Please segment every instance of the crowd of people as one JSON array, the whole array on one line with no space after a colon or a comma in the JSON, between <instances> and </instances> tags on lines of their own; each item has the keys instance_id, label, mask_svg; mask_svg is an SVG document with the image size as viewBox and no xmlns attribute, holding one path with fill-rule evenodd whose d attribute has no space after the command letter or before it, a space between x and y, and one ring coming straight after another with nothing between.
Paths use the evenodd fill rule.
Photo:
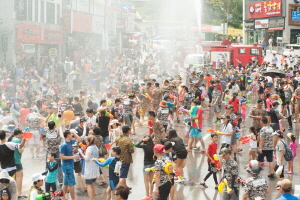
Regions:
<instances>
[{"instance_id":1,"label":"crowd of people","mask_svg":"<svg viewBox=\"0 0 300 200\"><path fill-rule=\"evenodd\" d=\"M132 155L137 147L144 150L143 176L145 187L145 196L141 199L175 200L175 185L186 180L185 168L189 152L197 151L207 157L208 173L199 184L203 189L208 188L206 181L213 175L216 190L221 191L223 200L248 199L264 199L272 189L268 183L276 178L278 182L275 189L282 193L281 199L291 199L292 184L288 177L295 173L293 162L296 156L298 144L293 133L293 124L299 121L300 108L299 61L283 59L279 62L275 54L270 62L263 62L260 66L255 59L245 66L217 66L212 70L211 66L205 67L198 73L192 64L185 70L175 62L178 58L159 52L154 52L150 46L137 58L130 53L122 55L107 54L103 68L100 61L89 57L73 63L68 57L64 63L57 67L63 72L56 75L55 67L49 63L44 65L44 70L36 69L34 61L27 65L21 62L13 69L3 71L1 85L2 98L0 103L2 114L0 121L0 161L1 165L0 176L1 199L11 199L26 198L33 200L45 197L51 193L62 199L68 198L75 199L75 186L80 182L80 186L76 188L86 191L90 200L95 200L96 180L100 179L99 185L106 186L106 199L127 199L132 189L127 183L128 173L134 160ZM22 188L23 178L22 155L29 146L31 158L44 160L46 172L32 174L33 185L25 197ZM249 175L247 179L241 178L236 155L244 150L243 146L249 143L248 164L244 166ZM208 130L203 130L204 112L211 113L210 120L216 123ZM259 174L266 160L269 164L270 173L267 178ZM140 133L136 127L147 123L147 134ZM247 127L245 121L249 118L253 120L251 126ZM280 72L271 74L264 73L279 68ZM217 179L217 173L222 173L222 180ZM142 136L143 140L137 141L136 135ZM240 185L244 186L243 194L240 194ZM169 74L165 68L174 69ZM211 143L204 143L210 137ZM31 135L30 139L24 135ZM108 182L106 176L108 170Z\"/></svg>"}]
</instances>

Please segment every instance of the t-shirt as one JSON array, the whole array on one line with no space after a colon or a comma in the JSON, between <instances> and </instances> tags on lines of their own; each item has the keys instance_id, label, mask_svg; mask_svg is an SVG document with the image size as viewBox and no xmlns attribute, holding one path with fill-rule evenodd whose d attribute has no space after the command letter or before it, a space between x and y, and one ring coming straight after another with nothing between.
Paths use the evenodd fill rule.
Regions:
<instances>
[{"instance_id":1,"label":"t-shirt","mask_svg":"<svg viewBox=\"0 0 300 200\"><path fill-rule=\"evenodd\" d=\"M232 132L233 134L233 127L231 123L226 123L228 124L224 124L221 132L224 133L228 133ZM222 143L225 143L230 145L231 144L231 140L232 136L223 135L222 138Z\"/></svg>"},{"instance_id":2,"label":"t-shirt","mask_svg":"<svg viewBox=\"0 0 300 200\"><path fill-rule=\"evenodd\" d=\"M248 200L255 200L256 197L264 197L266 193L267 188L268 190L268 185L267 181L263 176L259 175L253 175L253 176L248 178L244 187L244 193L247 194L248 194Z\"/></svg>"},{"instance_id":3,"label":"t-shirt","mask_svg":"<svg viewBox=\"0 0 300 200\"><path fill-rule=\"evenodd\" d=\"M14 150L14 154L15 164L21 164L21 159L22 155L23 154L19 153L19 148L21 147L19 147ZM19 138L13 137L11 141L11 142L19 144L21 143L21 140Z\"/></svg>"},{"instance_id":4,"label":"t-shirt","mask_svg":"<svg viewBox=\"0 0 300 200\"><path fill-rule=\"evenodd\" d=\"M74 138L69 142L64 141L64 142L61 146L61 148L60 153L65 155L66 156L73 156L73 152L72 152L73 150L72 145L75 143L76 139ZM74 166L74 161L73 159L69 159L67 160L62 160L62 165L67 165Z\"/></svg>"},{"instance_id":5,"label":"t-shirt","mask_svg":"<svg viewBox=\"0 0 300 200\"><path fill-rule=\"evenodd\" d=\"M135 101L129 99L125 99L123 104L124 106L124 113L127 114L132 114L132 109L133 105L137 104L135 102Z\"/></svg>"},{"instance_id":6,"label":"t-shirt","mask_svg":"<svg viewBox=\"0 0 300 200\"><path fill-rule=\"evenodd\" d=\"M30 112L31 111L27 108L21 108L20 111L20 121L19 119L20 124L25 124L26 122L26 118L27 116Z\"/></svg>"},{"instance_id":7,"label":"t-shirt","mask_svg":"<svg viewBox=\"0 0 300 200\"><path fill-rule=\"evenodd\" d=\"M261 128L260 133L260 137L263 138L264 138L264 142L262 150L273 150L273 136L272 138L273 129L269 126L265 126Z\"/></svg>"},{"instance_id":8,"label":"t-shirt","mask_svg":"<svg viewBox=\"0 0 300 200\"><path fill-rule=\"evenodd\" d=\"M229 102L229 105L232 105L234 109L234 113L237 113L239 109L239 101L236 97L235 99L231 99Z\"/></svg>"},{"instance_id":9,"label":"t-shirt","mask_svg":"<svg viewBox=\"0 0 300 200\"><path fill-rule=\"evenodd\" d=\"M284 153L282 154L285 154L285 144L283 140L279 140L277 143L276 147L276 151L277 163L279 166L279 163L281 155L281 153L282 149ZM287 161L286 161L284 156L283 155L282 164L282 165L286 165Z\"/></svg>"},{"instance_id":10,"label":"t-shirt","mask_svg":"<svg viewBox=\"0 0 300 200\"><path fill-rule=\"evenodd\" d=\"M198 115L198 122L197 124L194 119L191 123L191 124L193 128L197 128L202 129L202 114L203 110L202 107L198 107L198 111L197 109L196 115Z\"/></svg>"},{"instance_id":11,"label":"t-shirt","mask_svg":"<svg viewBox=\"0 0 300 200\"><path fill-rule=\"evenodd\" d=\"M71 121L75 118L74 112L69 110L65 111L63 114L63 118L65 121L65 125L69 125Z\"/></svg>"},{"instance_id":12,"label":"t-shirt","mask_svg":"<svg viewBox=\"0 0 300 200\"><path fill-rule=\"evenodd\" d=\"M217 91L214 90L212 94L213 99L213 103L217 102L215 103L217 104L221 104L222 100L221 97L221 93L218 89ZM217 99L218 97L218 101Z\"/></svg>"},{"instance_id":13,"label":"t-shirt","mask_svg":"<svg viewBox=\"0 0 300 200\"><path fill-rule=\"evenodd\" d=\"M148 124L150 128L149 129L149 133L152 134L153 132L152 125L153 127L153 122L154 121L150 120L149 119Z\"/></svg>"},{"instance_id":14,"label":"t-shirt","mask_svg":"<svg viewBox=\"0 0 300 200\"><path fill-rule=\"evenodd\" d=\"M163 108L164 107L161 107L158 109L157 116L160 122L164 125L168 125L168 123L169 109L167 107Z\"/></svg>"},{"instance_id":15,"label":"t-shirt","mask_svg":"<svg viewBox=\"0 0 300 200\"><path fill-rule=\"evenodd\" d=\"M166 102L167 108L169 109L174 106L174 104L170 102Z\"/></svg>"},{"instance_id":16,"label":"t-shirt","mask_svg":"<svg viewBox=\"0 0 300 200\"><path fill-rule=\"evenodd\" d=\"M46 147L48 152L51 153L55 153L59 152L59 146L61 143L62 138L60 136L59 131L55 129L56 130L49 130L49 128L47 127L45 127L46 141Z\"/></svg>"},{"instance_id":17,"label":"t-shirt","mask_svg":"<svg viewBox=\"0 0 300 200\"><path fill-rule=\"evenodd\" d=\"M224 158L222 161L222 167L224 171L224 176L227 180L230 188L231 186L231 181L233 175L238 176L238 166L237 162L233 159L229 160L231 161L226 162L226 161ZM236 182L234 183L234 187L238 187L240 183Z\"/></svg>"},{"instance_id":18,"label":"t-shirt","mask_svg":"<svg viewBox=\"0 0 300 200\"><path fill-rule=\"evenodd\" d=\"M71 129L75 129L79 124L80 123L80 119L74 119L76 120L72 120L70 123L69 127L70 131Z\"/></svg>"},{"instance_id":19,"label":"t-shirt","mask_svg":"<svg viewBox=\"0 0 300 200\"><path fill-rule=\"evenodd\" d=\"M87 127L89 127L89 128L96 125L96 118L97 118L94 114L92 117L88 117L86 123L87 123Z\"/></svg>"},{"instance_id":20,"label":"t-shirt","mask_svg":"<svg viewBox=\"0 0 300 200\"><path fill-rule=\"evenodd\" d=\"M37 113L31 113L27 115L26 120L27 123L29 128L32 129L39 129L40 127L40 122L41 116ZM49 117L49 121L51 120Z\"/></svg>"},{"instance_id":21,"label":"t-shirt","mask_svg":"<svg viewBox=\"0 0 300 200\"><path fill-rule=\"evenodd\" d=\"M160 186L164 184L168 182L166 181L169 181L169 175L165 173L164 168L166 164L166 163L170 162L169 158L164 156L159 158L155 161L155 166L156 172L160 172L160 182L159 186Z\"/></svg>"},{"instance_id":22,"label":"t-shirt","mask_svg":"<svg viewBox=\"0 0 300 200\"><path fill-rule=\"evenodd\" d=\"M214 154L217 154L217 145L218 147L217 143L210 142L208 145L207 149L210 157L213 158ZM207 161L210 163L211 163L211 161L208 157Z\"/></svg>"},{"instance_id":23,"label":"t-shirt","mask_svg":"<svg viewBox=\"0 0 300 200\"><path fill-rule=\"evenodd\" d=\"M60 117L59 119L58 114L53 114L49 117L48 121L54 121L55 122L55 126L58 127L59 127L60 121Z\"/></svg>"},{"instance_id":24,"label":"t-shirt","mask_svg":"<svg viewBox=\"0 0 300 200\"><path fill-rule=\"evenodd\" d=\"M109 136L108 126L109 126L110 121L110 117L106 116L102 117L98 117L96 120L96 123L97 121L99 127L101 128L101 133L99 134L103 137L105 137Z\"/></svg>"}]
</instances>

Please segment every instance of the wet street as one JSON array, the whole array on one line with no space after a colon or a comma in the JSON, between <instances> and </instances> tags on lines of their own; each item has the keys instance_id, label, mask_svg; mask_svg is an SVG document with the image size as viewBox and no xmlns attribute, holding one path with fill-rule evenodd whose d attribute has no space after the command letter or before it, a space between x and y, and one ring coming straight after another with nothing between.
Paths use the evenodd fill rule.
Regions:
<instances>
[{"instance_id":1,"label":"wet street","mask_svg":"<svg viewBox=\"0 0 300 200\"><path fill-rule=\"evenodd\" d=\"M204 178L208 171L207 161L207 157L203 154L198 153L200 150L194 150L188 154L186 167L184 168L185 180L183 183L176 184L175 200L197 200L201 199L212 200L217 200L221 199L221 194L214 189L214 182L212 177L209 178L206 183L209 187L205 189L200 187L200 181ZM139 200L145 196L145 192L143 178L143 150L136 148L133 158L134 162L130 167L129 177L127 180L129 186L133 188L129 198L131 200ZM45 159L35 160L32 159L30 153L29 148L26 149L22 159L24 170L23 192L27 195L31 185L31 175L36 172L44 173L45 163ZM212 122L214 120L212 111L205 111L203 114L203 126L204 138L208 138L205 142L206 146L210 141L210 137L205 137L207 129L212 128L219 130L221 129L221 125L216 125ZM270 191L266 199L271 200L278 198L280 196L279 192L274 188L277 182L276 178L272 179L268 178L269 170L268 164L266 162L261 173L266 178L269 183ZM244 167L247 163L248 158L247 153L249 148L249 144L244 144L242 153L239 153L237 157L239 166L239 175L245 179L249 176ZM300 160L298 155L294 162L294 174L292 175L285 174L285 176L292 180L294 186L296 185L300 185L300 166L299 168ZM145 121L143 126L137 126L137 136L131 136L136 142L142 139L144 135L148 132ZM88 200L87 193L83 191L81 184L77 179L76 192L76 199ZM105 192L107 186L97 186L96 194L98 199L104 199L106 195ZM182 138L184 138L185 133L182 121L180 124L175 124L176 129ZM247 127L251 126L252 121L249 117L246 121L246 128L243 129L243 135L249 135ZM293 133L296 134L298 140L299 124L295 124ZM242 198L243 188L240 186L240 199ZM105 178L107 179L107 168L104 169ZM222 173L218 172L218 180L220 180ZM248 111L254 106L250 103ZM286 124L288 120L284 120L284 124ZM220 144L220 137L219 139L219 146Z\"/></svg>"}]
</instances>

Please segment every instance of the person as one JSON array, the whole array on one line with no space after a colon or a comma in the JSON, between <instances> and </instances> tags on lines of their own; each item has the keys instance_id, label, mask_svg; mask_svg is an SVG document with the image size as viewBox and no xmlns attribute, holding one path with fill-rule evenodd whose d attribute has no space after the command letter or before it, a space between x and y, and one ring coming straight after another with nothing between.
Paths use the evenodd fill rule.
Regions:
<instances>
[{"instance_id":1,"label":"person","mask_svg":"<svg viewBox=\"0 0 300 200\"><path fill-rule=\"evenodd\" d=\"M167 105L167 102L165 101L161 101L160 103L160 107L157 112L157 117L158 119L162 124L165 129L165 133L167 131L168 123L168 115L169 117L170 110Z\"/></svg>"},{"instance_id":2,"label":"person","mask_svg":"<svg viewBox=\"0 0 300 200\"><path fill-rule=\"evenodd\" d=\"M91 108L87 108L86 110L87 120L86 118L87 127L90 129L92 129L96 127L96 122L97 124L96 120L97 118L94 114L94 110Z\"/></svg>"},{"instance_id":3,"label":"person","mask_svg":"<svg viewBox=\"0 0 300 200\"><path fill-rule=\"evenodd\" d=\"M30 113L30 109L29 111L27 103L23 103L23 105L19 112L20 112L20 114L19 125L20 129L24 129L26 126L26 118L29 113Z\"/></svg>"},{"instance_id":4,"label":"person","mask_svg":"<svg viewBox=\"0 0 300 200\"><path fill-rule=\"evenodd\" d=\"M145 86L141 88L141 95L143 96L142 107L143 115L142 113L142 118L144 121L144 117L145 113L148 113L151 103L151 100L149 99L148 98L149 95L151 99L152 98L152 94L150 89L152 84L150 83L152 82L148 82ZM146 95L147 93L148 95L148 96Z\"/></svg>"},{"instance_id":5,"label":"person","mask_svg":"<svg viewBox=\"0 0 300 200\"><path fill-rule=\"evenodd\" d=\"M81 118L79 117L81 116L80 113L74 113L75 117L75 119L74 119L70 122L69 129L74 129L79 125L80 121Z\"/></svg>"},{"instance_id":6,"label":"person","mask_svg":"<svg viewBox=\"0 0 300 200\"><path fill-rule=\"evenodd\" d=\"M25 139L24 138L20 144L19 144L12 142L7 142L6 139L6 134L4 130L0 130L0 138L1 142L0 147L0 158L1 168L9 173L10 176L14 177L16 173L17 169L15 162L14 155L15 149L21 149L24 147L25 143Z\"/></svg>"},{"instance_id":7,"label":"person","mask_svg":"<svg viewBox=\"0 0 300 200\"><path fill-rule=\"evenodd\" d=\"M151 136L151 137L155 137L154 138L153 140L154 144L159 144L161 140L161 139L165 137L165 129L163 125L156 117L156 115L154 111L149 111L148 117L149 121L151 121L153 123L152 127L149 128L152 130L153 130L153 132Z\"/></svg>"},{"instance_id":8,"label":"person","mask_svg":"<svg viewBox=\"0 0 300 200\"><path fill-rule=\"evenodd\" d=\"M296 136L291 133L288 133L287 135L290 140L289 148L291 149L293 153L293 157L291 161L288 161L288 169L287 173L289 174L293 174L293 166L294 158L296 157L297 153L298 144L295 142L296 138Z\"/></svg>"},{"instance_id":9,"label":"person","mask_svg":"<svg viewBox=\"0 0 300 200\"><path fill-rule=\"evenodd\" d=\"M123 118L125 125L129 125L127 126L132 127L134 128L133 115L132 116L133 110L133 106L137 104L138 102L133 99L136 98L134 94L129 94L127 99L124 100L124 113ZM135 135L135 132L131 133L134 135ZM134 129L133 131L135 131ZM143 111L144 113L144 110Z\"/></svg>"},{"instance_id":10,"label":"person","mask_svg":"<svg viewBox=\"0 0 300 200\"><path fill-rule=\"evenodd\" d=\"M280 116L278 109L277 109L279 105L279 102L275 101L277 102L273 102L272 104L273 108L270 111L270 123L271 121L270 125L274 131L280 130L279 121L279 120L283 118L284 117Z\"/></svg>"},{"instance_id":11,"label":"person","mask_svg":"<svg viewBox=\"0 0 300 200\"><path fill-rule=\"evenodd\" d=\"M73 111L73 109L71 105L68 105L67 108L67 110L63 112L62 117L64 120L64 121L66 128L69 128L70 124L71 121L75 119L75 115Z\"/></svg>"},{"instance_id":12,"label":"person","mask_svg":"<svg viewBox=\"0 0 300 200\"><path fill-rule=\"evenodd\" d=\"M47 172L47 174L45 178L45 190L46 192L55 191L57 190L56 183L59 165L55 160L55 159L57 155L56 153L48 153L47 158L46 166Z\"/></svg>"},{"instance_id":13,"label":"person","mask_svg":"<svg viewBox=\"0 0 300 200\"><path fill-rule=\"evenodd\" d=\"M7 200L11 199L7 189L5 189L1 191L0 194L1 195L0 198L2 200Z\"/></svg>"},{"instance_id":14,"label":"person","mask_svg":"<svg viewBox=\"0 0 300 200\"><path fill-rule=\"evenodd\" d=\"M186 149L183 141L177 134L176 130L172 129L169 131L168 140L175 143L173 147L174 152L175 152L177 157L177 161L175 164L175 169L178 170L182 177L184 175L183 172L183 168L185 167L186 163L187 153L188 153Z\"/></svg>"},{"instance_id":15,"label":"person","mask_svg":"<svg viewBox=\"0 0 300 200\"><path fill-rule=\"evenodd\" d=\"M292 186L292 182L288 179L284 179L282 180L277 182L278 187L279 185L279 190L282 195L280 196L282 197L275 199L278 200L295 200L299 199L299 198L291 194Z\"/></svg>"},{"instance_id":16,"label":"person","mask_svg":"<svg viewBox=\"0 0 300 200\"><path fill-rule=\"evenodd\" d=\"M153 93L152 98L153 96L153 103L152 101L153 106L153 110L156 114L159 108L159 105L162 98L162 93L160 88L159 87L159 83L155 83L154 86Z\"/></svg>"},{"instance_id":17,"label":"person","mask_svg":"<svg viewBox=\"0 0 300 200\"><path fill-rule=\"evenodd\" d=\"M266 111L263 107L264 103L263 99L258 99L257 102L257 106L252 108L249 114L249 117L253 119L252 126L254 126L256 128L261 128L260 118L261 120L261 118L266 116Z\"/></svg>"},{"instance_id":18,"label":"person","mask_svg":"<svg viewBox=\"0 0 300 200\"><path fill-rule=\"evenodd\" d=\"M277 159L276 165L274 169L276 176L278 180L283 180L284 178L284 169L287 162L284 156L286 151L286 149L285 149L287 146L284 141L284 137L283 133L279 130L278 130L274 132L273 131L274 139L276 142L277 140L276 148L275 146L276 151L276 155ZM279 185L278 186L277 184L276 189L279 190ZM281 170L282 168L281 173L279 167L282 167Z\"/></svg>"},{"instance_id":19,"label":"person","mask_svg":"<svg viewBox=\"0 0 300 200\"><path fill-rule=\"evenodd\" d=\"M54 121L55 122L55 126L58 127L59 127L60 121L61 121L59 115L58 111L58 107L55 103L52 107L51 109L50 107L49 113L50 117L49 115L49 119L47 115L48 120L50 121Z\"/></svg>"},{"instance_id":20,"label":"person","mask_svg":"<svg viewBox=\"0 0 300 200\"><path fill-rule=\"evenodd\" d=\"M273 156L273 146L274 148L273 142L273 138L272 136L273 130L268 124L268 120L266 117L262 117L260 121L261 125L260 126L262 127L259 134L259 139L260 137L259 144L258 155L257 159L260 164L264 162L264 157L266 157L267 161L268 163L269 161L269 165L271 173L267 177L274 178Z\"/></svg>"},{"instance_id":21,"label":"person","mask_svg":"<svg viewBox=\"0 0 300 200\"><path fill-rule=\"evenodd\" d=\"M101 167L105 167L105 166L109 165L109 185L106 191L107 195L106 198L106 200L110 200L111 198L111 193L115 192L116 187L119 183L119 174L115 173L116 165L120 160L121 148L117 146L116 146L112 148L112 157L109 157L105 162L101 162L94 158L91 160L95 161L95 163Z\"/></svg>"},{"instance_id":22,"label":"person","mask_svg":"<svg viewBox=\"0 0 300 200\"><path fill-rule=\"evenodd\" d=\"M130 190L131 188L127 186L126 182L126 178L127 178L131 162L132 164L133 162L132 157L132 153L134 153L134 148L132 145L132 140L127 136L129 136L131 132L131 128L127 125L124 125L122 128L123 135L116 139L116 145L120 147L121 149L120 159L122 163L121 171L120 176L120 181L119 185L122 185L128 187Z\"/></svg>"},{"instance_id":23,"label":"person","mask_svg":"<svg viewBox=\"0 0 300 200\"><path fill-rule=\"evenodd\" d=\"M115 190L114 196L116 197L116 200L127 200L129 195L129 189L127 187L123 186L118 186Z\"/></svg>"},{"instance_id":24,"label":"person","mask_svg":"<svg viewBox=\"0 0 300 200\"><path fill-rule=\"evenodd\" d=\"M240 103L238 98L237 97L238 94L235 92L234 91L232 99L229 100L228 104L233 106L234 109L233 112L236 113L239 111L239 105Z\"/></svg>"},{"instance_id":25,"label":"person","mask_svg":"<svg viewBox=\"0 0 300 200\"><path fill-rule=\"evenodd\" d=\"M217 164L214 158L214 155L217 154L218 145L217 143L218 139L218 135L216 133L212 133L214 134L211 134L212 141L209 143L205 153L207 157L208 167L208 173L205 177L201 182L200 185L206 188L208 188L208 187L205 183L208 178L213 174L213 178L215 183L215 188L216 190L218 186L217 175L217 170L216 166ZM220 166L220 163L219 164Z\"/></svg>"},{"instance_id":26,"label":"person","mask_svg":"<svg viewBox=\"0 0 300 200\"><path fill-rule=\"evenodd\" d=\"M249 174L251 174L251 177L247 178L246 181L244 188L244 193L242 199L243 200L255 200L257 197L264 196L269 193L269 190L267 181L263 176L259 175L259 174L262 169L259 165L258 161L254 160L251 160L248 165L248 168L246 169Z\"/></svg>"},{"instance_id":27,"label":"person","mask_svg":"<svg viewBox=\"0 0 300 200\"><path fill-rule=\"evenodd\" d=\"M64 143L61 145L60 154L60 159L62 159L62 167L64 175L63 187L62 188L66 194L68 187L72 200L76 199L75 198L74 187L74 185L76 185L74 174L74 159L79 159L79 155L73 155L72 149L72 145L76 142L80 141L80 137L73 131L67 130L63 133L65 139Z\"/></svg>"},{"instance_id":28,"label":"person","mask_svg":"<svg viewBox=\"0 0 300 200\"><path fill-rule=\"evenodd\" d=\"M215 113L216 119L215 123L221 123L220 117L221 118L220 114L221 110L221 106L222 98L221 99L222 94L221 93L218 89L217 85L213 85L214 91L213 89L212 96L212 105Z\"/></svg>"},{"instance_id":29,"label":"person","mask_svg":"<svg viewBox=\"0 0 300 200\"><path fill-rule=\"evenodd\" d=\"M99 112L100 112L100 116L98 117L97 117L96 121L97 127L100 127L101 133L100 135L102 136L104 144L109 144L109 133L111 130L111 128L109 124L110 124L110 118L109 116L105 116L106 112L106 110L102 108Z\"/></svg>"},{"instance_id":30,"label":"person","mask_svg":"<svg viewBox=\"0 0 300 200\"><path fill-rule=\"evenodd\" d=\"M16 181L18 189L18 198L21 198L26 196L22 195L22 191L23 175L23 167L21 161L22 155L24 151L24 148L20 147L21 148L16 148L14 151L14 156L16 167ZM13 138L12 138L11 142L18 144L20 144L23 138L23 134L21 130L18 128L14 130Z\"/></svg>"},{"instance_id":31,"label":"person","mask_svg":"<svg viewBox=\"0 0 300 200\"><path fill-rule=\"evenodd\" d=\"M91 136L90 136L86 139L86 143L87 147L85 155L84 154L80 148L78 151L81 156L85 160L84 169L84 177L86 181L88 195L90 200L94 200L95 198L95 183L97 178L100 174L99 172L99 168L96 163L94 163L92 159L98 159L99 157L99 151L97 147L94 143L95 141L95 137Z\"/></svg>"},{"instance_id":32,"label":"person","mask_svg":"<svg viewBox=\"0 0 300 200\"><path fill-rule=\"evenodd\" d=\"M31 188L28 195L28 200L36 200L36 198L39 194L43 194L43 191L41 187L44 185L44 180L45 176L43 176L39 173L36 173L32 175L33 186Z\"/></svg>"},{"instance_id":33,"label":"person","mask_svg":"<svg viewBox=\"0 0 300 200\"><path fill-rule=\"evenodd\" d=\"M165 172L164 168L168 162L170 162L169 158L165 156L164 155L163 157L164 153L165 146L161 144L156 144L154 147L154 154L157 158L157 160L155 162L155 169L156 173L155 182L155 188L154 193L157 197L157 200L167 200L168 197L171 189L171 183L169 179L169 175Z\"/></svg>"},{"instance_id":34,"label":"person","mask_svg":"<svg viewBox=\"0 0 300 200\"><path fill-rule=\"evenodd\" d=\"M76 130L79 137L83 137L84 135L84 128L86 128L86 133L89 133L89 129L86 125L86 118L82 117L79 121L79 122L78 126L75 127L75 131Z\"/></svg>"},{"instance_id":35,"label":"person","mask_svg":"<svg viewBox=\"0 0 300 200\"><path fill-rule=\"evenodd\" d=\"M219 149L228 148L232 145L231 144L232 137L231 137L233 133L233 127L231 123L230 122L230 117L229 115L225 115L225 116L221 118L223 123L222 131L219 133L218 134L218 135L222 135L222 141L221 148Z\"/></svg>"},{"instance_id":36,"label":"person","mask_svg":"<svg viewBox=\"0 0 300 200\"><path fill-rule=\"evenodd\" d=\"M35 109L31 109L31 113L27 115L26 119L27 125L29 128L29 132L33 133L33 137L29 140L30 149L31 153L33 159L38 158L39 158L40 148L40 132L39 134L40 129L40 125L42 121L42 117L41 116ZM36 153L34 156L34 147L36 147Z\"/></svg>"},{"instance_id":37,"label":"person","mask_svg":"<svg viewBox=\"0 0 300 200\"><path fill-rule=\"evenodd\" d=\"M228 185L225 186L222 195L222 199L231 200L238 200L239 198L239 183L235 181L238 175L238 166L237 162L233 159L231 157L231 150L227 148L222 148L219 155L222 156L223 160L222 161L222 167L224 171L223 176L227 180L228 184ZM229 187L231 189L230 191L226 189Z\"/></svg>"},{"instance_id":38,"label":"person","mask_svg":"<svg viewBox=\"0 0 300 200\"><path fill-rule=\"evenodd\" d=\"M79 113L79 117L80 115L83 111L82 105L81 105L79 101L79 97L74 97L72 106L74 110L75 118L77 113L78 115ZM71 126L70 128L72 128Z\"/></svg>"},{"instance_id":39,"label":"person","mask_svg":"<svg viewBox=\"0 0 300 200\"><path fill-rule=\"evenodd\" d=\"M143 148L144 152L144 168L143 166L144 181L146 192L146 196L141 200L148 200L152 198L153 185L152 183L153 175L154 175L152 171L147 171L144 169L151 168L154 166L155 161L153 158L154 154L153 150L154 146L154 144L151 137L149 136L145 136L138 144L137 142L136 148Z\"/></svg>"},{"instance_id":40,"label":"person","mask_svg":"<svg viewBox=\"0 0 300 200\"><path fill-rule=\"evenodd\" d=\"M257 153L258 135L256 128L253 126L252 125L249 129L250 137L249 136L250 140L249 144L248 161L249 164L251 162L249 161L256 159L257 157Z\"/></svg>"},{"instance_id":41,"label":"person","mask_svg":"<svg viewBox=\"0 0 300 200\"><path fill-rule=\"evenodd\" d=\"M0 170L0 191L7 190L10 196L10 199L13 200L18 200L18 196L17 187L16 181L10 176L6 170Z\"/></svg>"}]
</instances>

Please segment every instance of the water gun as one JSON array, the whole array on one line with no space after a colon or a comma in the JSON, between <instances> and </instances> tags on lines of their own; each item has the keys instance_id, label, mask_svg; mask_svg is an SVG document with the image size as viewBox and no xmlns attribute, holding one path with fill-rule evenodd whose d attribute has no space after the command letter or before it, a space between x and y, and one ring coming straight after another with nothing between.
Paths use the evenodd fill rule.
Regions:
<instances>
[{"instance_id":1,"label":"water gun","mask_svg":"<svg viewBox=\"0 0 300 200\"><path fill-rule=\"evenodd\" d=\"M169 167L170 167L173 165L169 162L165 164L164 168L164 172L167 174L173 173L171 171L170 173Z\"/></svg>"},{"instance_id":2,"label":"water gun","mask_svg":"<svg viewBox=\"0 0 300 200\"><path fill-rule=\"evenodd\" d=\"M179 171L177 170L174 171L174 172L177 177L182 180L182 177Z\"/></svg>"},{"instance_id":3,"label":"water gun","mask_svg":"<svg viewBox=\"0 0 300 200\"><path fill-rule=\"evenodd\" d=\"M185 109L182 107L180 107L179 110L180 110L187 113L190 111L186 109Z\"/></svg>"},{"instance_id":4,"label":"water gun","mask_svg":"<svg viewBox=\"0 0 300 200\"><path fill-rule=\"evenodd\" d=\"M98 161L102 163L104 163L106 160L103 158L99 158ZM109 169L110 166L108 165L106 165L105 168Z\"/></svg>"},{"instance_id":5,"label":"water gun","mask_svg":"<svg viewBox=\"0 0 300 200\"><path fill-rule=\"evenodd\" d=\"M183 118L182 121L187 122L191 120L188 118Z\"/></svg>"},{"instance_id":6,"label":"water gun","mask_svg":"<svg viewBox=\"0 0 300 200\"><path fill-rule=\"evenodd\" d=\"M221 169L221 167L219 159L217 154L215 154L214 153L213 158L215 162L215 165L217 169Z\"/></svg>"},{"instance_id":7,"label":"water gun","mask_svg":"<svg viewBox=\"0 0 300 200\"><path fill-rule=\"evenodd\" d=\"M62 112L61 103L58 107L58 116L57 114L58 118L60 118L62 117Z\"/></svg>"},{"instance_id":8,"label":"water gun","mask_svg":"<svg viewBox=\"0 0 300 200\"><path fill-rule=\"evenodd\" d=\"M113 119L114 117L110 112L106 111L105 115L109 117L111 118L109 119Z\"/></svg>"},{"instance_id":9,"label":"water gun","mask_svg":"<svg viewBox=\"0 0 300 200\"><path fill-rule=\"evenodd\" d=\"M87 145L85 145L81 142L77 145L83 150L85 150L87 147Z\"/></svg>"},{"instance_id":10,"label":"water gun","mask_svg":"<svg viewBox=\"0 0 300 200\"><path fill-rule=\"evenodd\" d=\"M216 130L211 128L206 130L208 131L206 132L210 132L215 133L216 131Z\"/></svg>"},{"instance_id":11,"label":"water gun","mask_svg":"<svg viewBox=\"0 0 300 200\"><path fill-rule=\"evenodd\" d=\"M138 110L138 113L141 117L143 115L143 111L142 110Z\"/></svg>"},{"instance_id":12,"label":"water gun","mask_svg":"<svg viewBox=\"0 0 300 200\"><path fill-rule=\"evenodd\" d=\"M226 178L224 178L224 182L227 187L227 192L230 192L232 190L229 186L228 182Z\"/></svg>"},{"instance_id":13,"label":"water gun","mask_svg":"<svg viewBox=\"0 0 300 200\"><path fill-rule=\"evenodd\" d=\"M243 136L240 138L239 139L243 145L244 144L251 142L250 141L250 140L249 136L245 135L247 136Z\"/></svg>"},{"instance_id":14,"label":"water gun","mask_svg":"<svg viewBox=\"0 0 300 200\"><path fill-rule=\"evenodd\" d=\"M153 100L149 94L147 93L145 93L146 98L150 100L150 101L154 101Z\"/></svg>"},{"instance_id":15,"label":"water gun","mask_svg":"<svg viewBox=\"0 0 300 200\"><path fill-rule=\"evenodd\" d=\"M155 171L155 166L154 166L150 168L146 168L145 171L148 172L155 172L156 170Z\"/></svg>"},{"instance_id":16,"label":"water gun","mask_svg":"<svg viewBox=\"0 0 300 200\"><path fill-rule=\"evenodd\" d=\"M132 146L136 146L136 144L133 140L132 142Z\"/></svg>"},{"instance_id":17,"label":"water gun","mask_svg":"<svg viewBox=\"0 0 300 200\"><path fill-rule=\"evenodd\" d=\"M45 193L37 195L35 199L38 200L42 200L51 199L50 193Z\"/></svg>"},{"instance_id":18,"label":"water gun","mask_svg":"<svg viewBox=\"0 0 300 200\"><path fill-rule=\"evenodd\" d=\"M173 95L174 94L169 94L169 98L172 99L177 99L179 98Z\"/></svg>"}]
</instances>

